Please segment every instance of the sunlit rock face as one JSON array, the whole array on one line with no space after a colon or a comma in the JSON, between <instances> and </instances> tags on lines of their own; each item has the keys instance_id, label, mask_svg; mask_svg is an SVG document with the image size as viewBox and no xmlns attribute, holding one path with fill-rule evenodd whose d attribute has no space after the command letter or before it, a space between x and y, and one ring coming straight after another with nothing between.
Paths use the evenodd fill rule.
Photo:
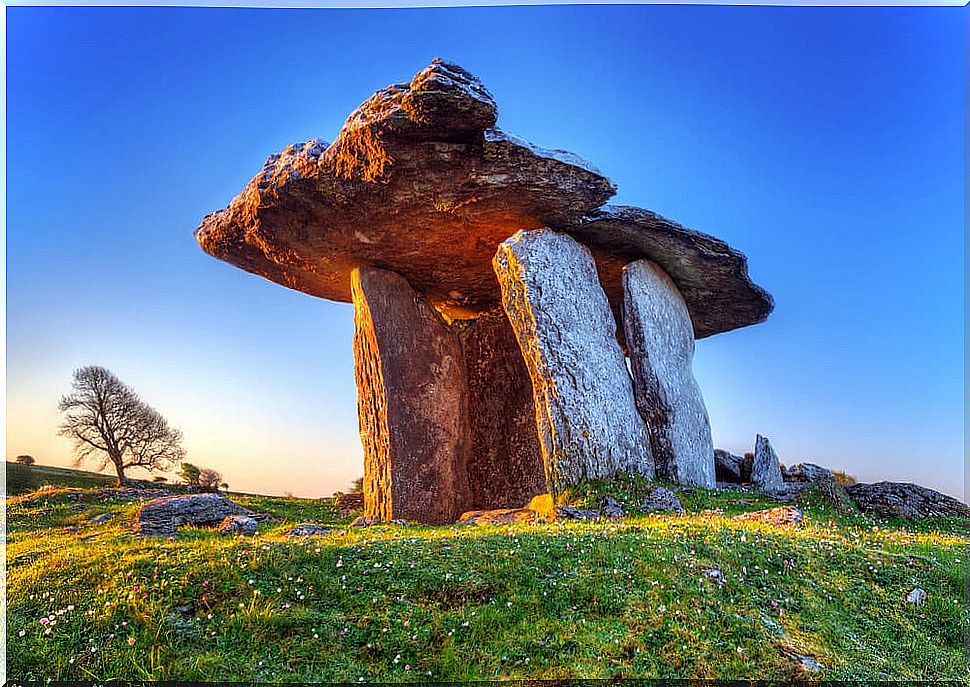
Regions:
<instances>
[{"instance_id":1,"label":"sunlit rock face","mask_svg":"<svg viewBox=\"0 0 970 687\"><path fill-rule=\"evenodd\" d=\"M289 287L330 300L350 302L349 273L360 264L396 271L449 318L471 318L499 306L500 291L489 264L498 244L517 231L549 227L570 233L593 252L605 291L617 316L622 304L621 270L626 263L646 257L660 265L674 280L687 302L697 338L762 321L773 307L769 296L749 280L744 256L720 241L637 208L599 208L616 192L613 183L581 158L566 151L541 149L496 128L497 110L493 97L479 80L459 66L436 60L407 83L390 86L372 95L350 115L332 144L319 139L295 144L269 158L260 172L226 208L205 217L195 237L208 254Z\"/></svg>"},{"instance_id":2,"label":"sunlit rock face","mask_svg":"<svg viewBox=\"0 0 970 687\"><path fill-rule=\"evenodd\" d=\"M365 514L384 520L405 519L431 523L451 522L459 516L468 500L468 484L465 469L469 450L468 389L460 342L436 310L399 275L386 270L362 267L352 273L352 288L355 310L354 348L360 430L365 455L364 475Z\"/></svg>"},{"instance_id":3,"label":"sunlit rock face","mask_svg":"<svg viewBox=\"0 0 970 687\"><path fill-rule=\"evenodd\" d=\"M654 477L649 437L642 419L636 410L631 381L622 351L616 339L616 325L589 251L568 236L546 229L518 233L501 244L492 263L502 289L504 307L513 328L533 384L536 419L549 486L553 493L587 479L607 478L626 470Z\"/></svg>"},{"instance_id":4,"label":"sunlit rock face","mask_svg":"<svg viewBox=\"0 0 970 687\"><path fill-rule=\"evenodd\" d=\"M195 236L209 254L294 289L336 301L350 301L348 273L356 265L369 264L395 271L451 318L474 316L499 304L499 289L489 265L497 245L516 230L576 222L615 193L614 184L571 154L538 149L493 128L498 113L492 97L478 79L457 66L436 61L408 82L375 93L350 115L332 145L316 140L290 147L269 159L261 172L226 209L206 217Z\"/></svg>"},{"instance_id":5,"label":"sunlit rock face","mask_svg":"<svg viewBox=\"0 0 970 687\"><path fill-rule=\"evenodd\" d=\"M512 508L524 506L535 496L548 491L538 439L532 384L513 331L503 311L499 309L473 320L454 322L452 326L458 333L465 359L469 394L470 442L473 447L468 458L467 469L470 491L470 508Z\"/></svg>"},{"instance_id":6,"label":"sunlit rock face","mask_svg":"<svg viewBox=\"0 0 970 687\"><path fill-rule=\"evenodd\" d=\"M648 259L627 264L623 272L624 295L623 318L637 407L647 426L657 475L674 482L713 488L715 484L714 452L708 416L702 395L691 369L694 347L693 329L685 302L667 274Z\"/></svg>"}]
</instances>

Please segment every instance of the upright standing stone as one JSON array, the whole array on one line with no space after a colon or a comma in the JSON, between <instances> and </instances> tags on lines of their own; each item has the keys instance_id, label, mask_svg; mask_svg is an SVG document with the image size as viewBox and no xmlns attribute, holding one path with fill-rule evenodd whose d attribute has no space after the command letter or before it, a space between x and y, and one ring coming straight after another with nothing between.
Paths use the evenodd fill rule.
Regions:
<instances>
[{"instance_id":1,"label":"upright standing stone","mask_svg":"<svg viewBox=\"0 0 970 687\"><path fill-rule=\"evenodd\" d=\"M595 264L588 250L569 237L547 229L517 233L499 245L493 264L502 292L502 301L532 380L540 444L550 490L554 493L585 479L610 477L623 470L654 477L654 467L646 428L635 406L632 385L622 352L616 339L616 323L598 279Z\"/></svg>"},{"instance_id":2,"label":"upright standing stone","mask_svg":"<svg viewBox=\"0 0 970 687\"><path fill-rule=\"evenodd\" d=\"M779 460L768 439L760 434L756 437L754 456L751 472L751 484L759 490L770 493L782 490L784 486Z\"/></svg>"},{"instance_id":3,"label":"upright standing stone","mask_svg":"<svg viewBox=\"0 0 970 687\"><path fill-rule=\"evenodd\" d=\"M431 523L452 522L464 510L468 500L466 464L469 449L468 430L467 384L461 349L457 336L424 297L413 290L402 276L389 271L367 267L353 270L351 284L355 313L354 348L360 430L365 455L364 494L365 514L382 520L403 519Z\"/></svg>"},{"instance_id":4,"label":"upright standing stone","mask_svg":"<svg viewBox=\"0 0 970 687\"><path fill-rule=\"evenodd\" d=\"M513 331L504 312L500 308L473 320L458 320L451 325L458 333L465 359L469 391L470 438L472 447L467 466L471 509L511 508L522 507L529 503L532 497L547 491L543 462L537 434L532 384Z\"/></svg>"},{"instance_id":5,"label":"upright standing stone","mask_svg":"<svg viewBox=\"0 0 970 687\"><path fill-rule=\"evenodd\" d=\"M676 286L665 272L648 259L629 263L623 270L623 321L637 407L647 426L657 474L674 482L712 488L715 484L714 452L708 417L701 391L692 373L691 365L694 351L694 331L686 304Z\"/></svg>"}]
</instances>

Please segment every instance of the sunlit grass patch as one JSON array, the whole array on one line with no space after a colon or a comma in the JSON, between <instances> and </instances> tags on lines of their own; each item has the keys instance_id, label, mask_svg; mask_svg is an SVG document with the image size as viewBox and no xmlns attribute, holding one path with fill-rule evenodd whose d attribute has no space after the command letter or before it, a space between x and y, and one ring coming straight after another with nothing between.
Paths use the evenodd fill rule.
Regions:
<instances>
[{"instance_id":1,"label":"sunlit grass patch","mask_svg":"<svg viewBox=\"0 0 970 687\"><path fill-rule=\"evenodd\" d=\"M787 652L812 656L825 668L812 676L827 679L965 679L963 643L970 619L963 596L970 545L963 522L902 523L855 514L841 517L809 494L799 504L806 516L802 525L787 527L731 520L735 513L776 505L757 495L697 491L680 495L688 512L682 516L632 514L619 520L552 522L536 525L353 528L328 502L232 495L241 504L277 519L261 523L257 537L223 536L208 528L187 528L173 539L137 537L129 527L139 502L57 496L8 506L8 672L16 679L340 681L398 681L586 677L793 678L804 674ZM305 538L286 537L287 530L302 521L329 523L331 533ZM917 585L929 594L924 605L906 604L905 595ZM105 511L115 517L98 525L89 518ZM640 497L634 484L624 498L631 505Z\"/></svg>"}]
</instances>

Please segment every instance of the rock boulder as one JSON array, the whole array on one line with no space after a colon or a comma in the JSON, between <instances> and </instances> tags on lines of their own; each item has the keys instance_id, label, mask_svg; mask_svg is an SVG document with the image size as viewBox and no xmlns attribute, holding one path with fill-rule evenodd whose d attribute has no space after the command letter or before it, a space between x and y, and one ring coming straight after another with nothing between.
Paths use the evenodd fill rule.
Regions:
<instances>
[{"instance_id":1,"label":"rock boulder","mask_svg":"<svg viewBox=\"0 0 970 687\"><path fill-rule=\"evenodd\" d=\"M887 516L898 516L910 519L929 517L970 517L970 506L940 492L911 483L901 483L885 481L871 484L859 483L845 487L845 491L861 510Z\"/></svg>"},{"instance_id":2,"label":"rock boulder","mask_svg":"<svg viewBox=\"0 0 970 687\"><path fill-rule=\"evenodd\" d=\"M207 526L217 526L227 517L238 515L252 516L253 512L222 496L212 493L200 493L157 498L149 501L142 506L137 513L135 521L135 528L140 534L148 536L170 536L175 535L179 527L186 525Z\"/></svg>"},{"instance_id":3,"label":"rock boulder","mask_svg":"<svg viewBox=\"0 0 970 687\"><path fill-rule=\"evenodd\" d=\"M754 457L751 470L751 484L756 488L767 493L783 491L784 487L780 464L777 456L768 439L762 435L757 435L755 446Z\"/></svg>"}]
</instances>

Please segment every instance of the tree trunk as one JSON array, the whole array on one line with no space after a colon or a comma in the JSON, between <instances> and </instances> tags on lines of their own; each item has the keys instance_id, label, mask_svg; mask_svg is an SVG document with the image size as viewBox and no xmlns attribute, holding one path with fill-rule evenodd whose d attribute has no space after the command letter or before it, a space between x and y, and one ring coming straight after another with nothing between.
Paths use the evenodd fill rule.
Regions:
<instances>
[{"instance_id":1,"label":"tree trunk","mask_svg":"<svg viewBox=\"0 0 970 687\"><path fill-rule=\"evenodd\" d=\"M115 467L119 486L125 484L126 480L124 473L124 465L122 456L116 456L112 455L110 458Z\"/></svg>"}]
</instances>

